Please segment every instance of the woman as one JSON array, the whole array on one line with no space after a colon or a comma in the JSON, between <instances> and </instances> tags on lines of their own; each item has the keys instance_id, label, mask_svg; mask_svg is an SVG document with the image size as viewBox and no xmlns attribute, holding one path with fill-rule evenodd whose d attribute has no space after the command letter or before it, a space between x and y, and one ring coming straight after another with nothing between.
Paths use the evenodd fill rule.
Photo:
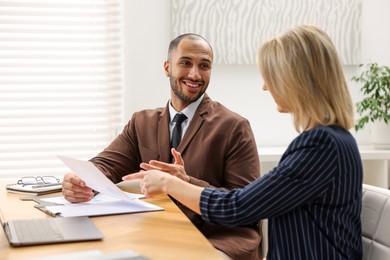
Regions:
<instances>
[{"instance_id":1,"label":"woman","mask_svg":"<svg viewBox=\"0 0 390 260\"><path fill-rule=\"evenodd\" d=\"M292 114L295 128L300 134L291 142L276 168L242 189L236 189L229 192L194 186L179 179L174 175L185 174L183 161L178 153L172 148L176 163L171 165L155 161L140 166L147 171L123 177L124 181L141 178L141 191L150 196L162 193L168 194L202 216L208 222L221 225L236 226L255 224L258 220L268 218L269 248L267 259L361 259L362 255L360 214L361 210L362 164L356 141L348 131L353 125L353 105L336 50L327 34L317 27L303 24L265 42L259 50L257 60L264 82L263 90L269 90L277 105L278 111Z\"/></svg>"}]
</instances>

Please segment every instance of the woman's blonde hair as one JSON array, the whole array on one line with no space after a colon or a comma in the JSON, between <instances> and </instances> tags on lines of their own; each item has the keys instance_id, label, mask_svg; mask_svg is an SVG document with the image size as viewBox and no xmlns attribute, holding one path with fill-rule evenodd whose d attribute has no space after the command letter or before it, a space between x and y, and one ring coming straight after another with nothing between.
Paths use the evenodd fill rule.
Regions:
<instances>
[{"instance_id":1,"label":"woman's blonde hair","mask_svg":"<svg viewBox=\"0 0 390 260\"><path fill-rule=\"evenodd\" d=\"M257 59L264 83L275 98L281 102L293 114L294 126L298 132L319 125L337 125L348 130L354 125L353 112L353 105L352 101L337 52L329 36L321 29L312 25L303 25L292 28L284 33L265 42L259 50Z\"/></svg>"}]
</instances>

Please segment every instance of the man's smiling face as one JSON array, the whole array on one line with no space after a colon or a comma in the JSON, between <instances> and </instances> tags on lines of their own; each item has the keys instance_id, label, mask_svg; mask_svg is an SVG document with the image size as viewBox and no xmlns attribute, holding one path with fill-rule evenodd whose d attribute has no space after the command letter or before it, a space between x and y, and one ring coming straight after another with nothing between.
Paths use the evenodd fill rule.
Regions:
<instances>
[{"instance_id":1,"label":"man's smiling face","mask_svg":"<svg viewBox=\"0 0 390 260\"><path fill-rule=\"evenodd\" d=\"M178 111L180 111L193 102L197 100L200 96L204 94L208 86L210 80L212 61L212 51L208 43L200 39L183 38L176 49L172 54L169 61L164 62L166 76L170 77L172 106Z\"/></svg>"}]
</instances>

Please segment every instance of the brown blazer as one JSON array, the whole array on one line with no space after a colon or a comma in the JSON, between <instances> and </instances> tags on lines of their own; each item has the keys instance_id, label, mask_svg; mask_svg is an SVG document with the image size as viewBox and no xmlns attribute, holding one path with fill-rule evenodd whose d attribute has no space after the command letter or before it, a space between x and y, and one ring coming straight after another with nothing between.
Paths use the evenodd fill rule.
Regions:
<instances>
[{"instance_id":1,"label":"brown blazer","mask_svg":"<svg viewBox=\"0 0 390 260\"><path fill-rule=\"evenodd\" d=\"M204 187L214 187L224 189L232 189L242 187L260 177L260 166L256 143L248 120L229 110L219 103L211 100L206 93L199 106L182 140L177 149L181 153L185 163L186 172L191 178L191 183ZM168 104L166 107L136 112L123 131L106 149L91 160L95 164L110 178L115 182L120 182L123 176L140 170L139 166L141 162L148 162L153 159L168 162L170 158L170 139L169 126L170 118ZM215 247L224 252L234 259L261 259L261 236L258 225L243 227L223 227L206 223L200 216L181 205L177 203L182 210Z\"/></svg>"}]
</instances>

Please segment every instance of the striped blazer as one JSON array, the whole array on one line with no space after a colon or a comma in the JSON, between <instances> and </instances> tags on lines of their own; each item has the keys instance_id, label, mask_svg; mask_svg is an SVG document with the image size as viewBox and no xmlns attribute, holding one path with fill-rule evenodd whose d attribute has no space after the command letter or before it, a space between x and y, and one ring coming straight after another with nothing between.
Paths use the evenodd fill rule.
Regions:
<instances>
[{"instance_id":1,"label":"striped blazer","mask_svg":"<svg viewBox=\"0 0 390 260\"><path fill-rule=\"evenodd\" d=\"M207 222L217 224L229 226L240 226L254 224L260 219L268 218L269 248L267 260L280 259L333 259L362 259L361 225L360 218L362 196L362 164L356 141L350 133L336 126L321 126L303 132L289 145L277 167L260 178L243 188L226 192L208 188L203 191L200 204L202 216Z\"/></svg>"}]
</instances>

